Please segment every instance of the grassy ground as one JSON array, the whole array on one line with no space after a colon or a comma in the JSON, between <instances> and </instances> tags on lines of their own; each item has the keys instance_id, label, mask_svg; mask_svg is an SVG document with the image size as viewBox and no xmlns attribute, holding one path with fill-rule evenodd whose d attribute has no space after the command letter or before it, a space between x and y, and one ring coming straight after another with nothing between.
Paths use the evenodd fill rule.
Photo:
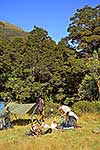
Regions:
<instances>
[{"instance_id":1,"label":"grassy ground","mask_svg":"<svg viewBox=\"0 0 100 150\"><path fill-rule=\"evenodd\" d=\"M83 114L79 119L78 124L80 127L73 130L58 130L54 131L50 134L42 135L38 137L26 137L25 134L30 129L30 125L20 126L15 126L13 127L15 128L11 129L0 131L0 150L41 150L99 150L100 148L100 133L98 134L92 133L92 130L98 127L100 127L100 114ZM52 118L48 119L46 121L49 125L52 120Z\"/></svg>"}]
</instances>

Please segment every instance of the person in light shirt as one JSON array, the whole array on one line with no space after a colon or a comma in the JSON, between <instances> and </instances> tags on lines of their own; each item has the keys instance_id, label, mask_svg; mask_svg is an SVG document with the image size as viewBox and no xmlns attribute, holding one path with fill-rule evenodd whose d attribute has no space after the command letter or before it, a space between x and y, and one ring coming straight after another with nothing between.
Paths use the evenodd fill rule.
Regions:
<instances>
[{"instance_id":1,"label":"person in light shirt","mask_svg":"<svg viewBox=\"0 0 100 150\"><path fill-rule=\"evenodd\" d=\"M70 107L69 107L65 105L61 105L63 106L59 107L59 110L63 112L63 116L62 114L63 117L66 116L66 122L65 127L74 127L75 128L77 124L78 117L75 113L71 111Z\"/></svg>"}]
</instances>

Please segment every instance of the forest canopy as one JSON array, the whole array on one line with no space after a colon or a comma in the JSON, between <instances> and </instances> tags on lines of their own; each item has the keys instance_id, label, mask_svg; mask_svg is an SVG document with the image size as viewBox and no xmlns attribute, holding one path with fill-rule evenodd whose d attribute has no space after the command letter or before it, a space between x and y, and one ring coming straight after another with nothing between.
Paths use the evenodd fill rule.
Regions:
<instances>
[{"instance_id":1,"label":"forest canopy","mask_svg":"<svg viewBox=\"0 0 100 150\"><path fill-rule=\"evenodd\" d=\"M59 103L73 104L77 101L82 100L90 101L99 100L100 91L97 83L100 78L100 4L94 8L89 6L85 6L81 9L77 9L76 13L70 18L70 24L67 30L69 34L65 37L64 37L57 43L49 36L47 31L39 27L35 26L31 32L27 33L20 29L14 26L12 26L3 22L0 22L0 100L6 101L17 101L23 103L31 103L35 102L40 94L44 96L46 101L51 101Z\"/></svg>"}]
</instances>

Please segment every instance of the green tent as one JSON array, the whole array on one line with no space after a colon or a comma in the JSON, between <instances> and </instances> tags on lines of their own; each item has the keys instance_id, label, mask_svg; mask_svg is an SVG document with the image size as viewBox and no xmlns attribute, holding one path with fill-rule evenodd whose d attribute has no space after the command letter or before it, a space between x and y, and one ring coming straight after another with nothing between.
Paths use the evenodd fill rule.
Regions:
<instances>
[{"instance_id":1,"label":"green tent","mask_svg":"<svg viewBox=\"0 0 100 150\"><path fill-rule=\"evenodd\" d=\"M10 110L12 114L18 114L23 115L31 111L33 114L34 109L36 105L36 103L26 104L20 104L12 102L11 102L7 104L1 112L0 110L0 115L4 114L7 108L8 107L9 107L9 111Z\"/></svg>"}]
</instances>

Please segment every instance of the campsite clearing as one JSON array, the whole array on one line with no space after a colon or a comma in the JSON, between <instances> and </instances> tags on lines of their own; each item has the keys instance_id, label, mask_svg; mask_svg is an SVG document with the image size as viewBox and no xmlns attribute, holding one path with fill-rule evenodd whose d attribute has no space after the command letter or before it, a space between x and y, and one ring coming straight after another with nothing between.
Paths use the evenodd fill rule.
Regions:
<instances>
[{"instance_id":1,"label":"campsite clearing","mask_svg":"<svg viewBox=\"0 0 100 150\"><path fill-rule=\"evenodd\" d=\"M30 125L20 126L16 125L13 129L4 130L0 131L0 149L7 150L29 150L99 150L100 148L100 134L98 134L92 133L92 130L98 127L100 127L100 114L85 114L81 116L80 115L78 123L79 127L73 130L56 130L49 134L38 136L40 137L34 137L30 136L30 137L25 136L25 133L30 130ZM52 120L52 118L46 120L49 124Z\"/></svg>"}]
</instances>

